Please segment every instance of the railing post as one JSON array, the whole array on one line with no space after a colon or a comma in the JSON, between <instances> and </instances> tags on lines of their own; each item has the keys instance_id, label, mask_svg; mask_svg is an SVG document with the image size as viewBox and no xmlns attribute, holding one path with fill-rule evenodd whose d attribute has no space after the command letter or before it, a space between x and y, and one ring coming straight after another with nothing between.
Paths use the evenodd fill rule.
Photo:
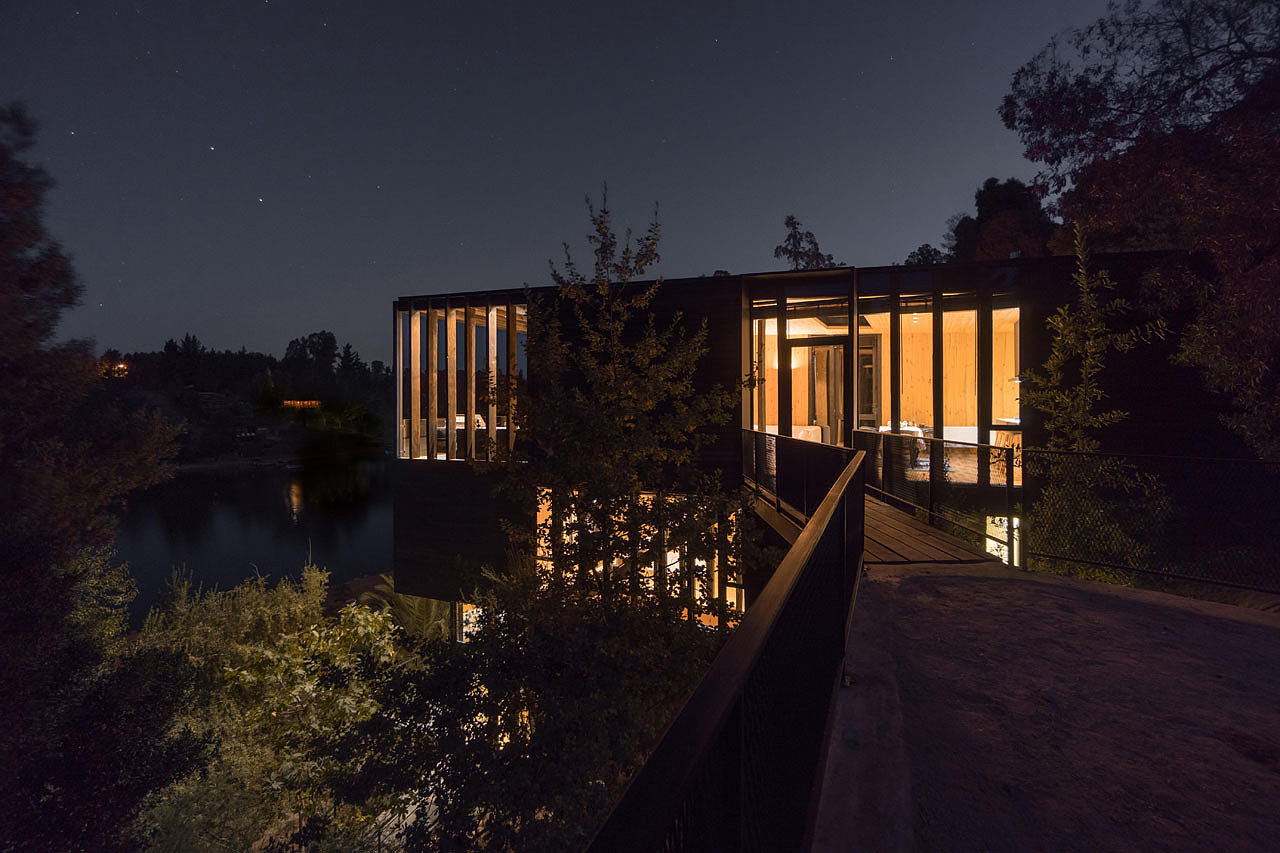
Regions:
<instances>
[{"instance_id":1,"label":"railing post","mask_svg":"<svg viewBox=\"0 0 1280 853\"><path fill-rule=\"evenodd\" d=\"M1012 567L1017 565L1014 549L1014 528L1012 512L1012 497L1014 481L1013 465L1014 461L1013 446L1004 448L1006 454L1005 465L1005 507L1007 554L1007 563Z\"/></svg>"},{"instance_id":2,"label":"railing post","mask_svg":"<svg viewBox=\"0 0 1280 853\"><path fill-rule=\"evenodd\" d=\"M743 850L746 787L745 780L745 741L744 710L745 696L739 695L727 724L733 733L732 742L732 753L728 758L726 772L726 782L730 789L724 792L724 802L728 805L722 832L723 850Z\"/></svg>"},{"instance_id":3,"label":"railing post","mask_svg":"<svg viewBox=\"0 0 1280 853\"><path fill-rule=\"evenodd\" d=\"M928 523L932 526L936 524L935 510L937 486L942 480L943 453L941 440L931 437L927 439L930 464L930 468L928 480Z\"/></svg>"}]
</instances>

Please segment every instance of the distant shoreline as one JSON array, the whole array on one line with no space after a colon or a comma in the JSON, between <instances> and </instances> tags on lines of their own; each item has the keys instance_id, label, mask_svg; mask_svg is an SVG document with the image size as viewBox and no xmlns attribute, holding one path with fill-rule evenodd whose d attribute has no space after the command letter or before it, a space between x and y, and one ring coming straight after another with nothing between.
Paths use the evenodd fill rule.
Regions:
<instances>
[{"instance_id":1,"label":"distant shoreline","mask_svg":"<svg viewBox=\"0 0 1280 853\"><path fill-rule=\"evenodd\" d=\"M292 454L281 456L233 457L217 459L196 461L178 464L176 468L176 473L184 473L203 472L243 468L253 468L286 467L291 464L299 464L302 460L297 456Z\"/></svg>"},{"instance_id":2,"label":"distant shoreline","mask_svg":"<svg viewBox=\"0 0 1280 853\"><path fill-rule=\"evenodd\" d=\"M176 465L176 474L239 469L274 468L301 465L313 460L362 459L380 459L390 454L386 449L371 445L339 448L326 453L310 454L294 451L286 453L223 457L180 463Z\"/></svg>"}]
</instances>

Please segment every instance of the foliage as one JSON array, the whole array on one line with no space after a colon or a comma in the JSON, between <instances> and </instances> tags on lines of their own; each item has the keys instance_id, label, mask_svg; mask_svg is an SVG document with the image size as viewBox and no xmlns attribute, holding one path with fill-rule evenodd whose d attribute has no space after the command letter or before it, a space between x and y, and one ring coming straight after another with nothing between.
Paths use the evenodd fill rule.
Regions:
<instances>
[{"instance_id":1,"label":"foliage","mask_svg":"<svg viewBox=\"0 0 1280 853\"><path fill-rule=\"evenodd\" d=\"M716 634L687 621L657 618L652 610L576 600L546 589L532 563L526 561L481 599L478 628L467 644L426 644L421 651L427 662L421 673L395 672L380 692L389 706L388 720L431 721L430 725L405 725L374 731L368 779L377 785L428 792L436 820L415 822L406 833L409 849L580 850L705 669L719 642Z\"/></svg>"},{"instance_id":2,"label":"foliage","mask_svg":"<svg viewBox=\"0 0 1280 853\"><path fill-rule=\"evenodd\" d=\"M606 198L598 211L588 202L592 224L593 270L588 278L567 253L563 269L551 268L555 296L530 299L529 361L538 365L538 385L524 408L522 439L524 464L509 468L509 488L518 495L539 495L549 506L549 518L538 530L539 542L518 541L529 553L540 547L548 556L549 582L580 595L610 599L623 592L637 601L651 594L641 589L646 564L666 563L665 552L677 550L679 539L662 549L652 531L680 528L712 529L716 511L728 509L714 482L695 465L709 429L725 424L733 402L726 388L696 388L693 379L706 348L705 325L688 332L680 315L660 321L648 310L660 285L635 285L631 282L657 260L658 223L633 248L629 232L621 249L614 235ZM654 577L652 596L663 606L682 592L692 594L692 584L667 579L665 570Z\"/></svg>"},{"instance_id":3,"label":"foliage","mask_svg":"<svg viewBox=\"0 0 1280 853\"><path fill-rule=\"evenodd\" d=\"M34 121L20 104L0 108L0 368L6 380L0 386L0 610L0 767L0 849L130 849L129 827L147 791L189 770L199 759L199 744L180 731L171 732L169 717L188 692L183 671L169 654L133 651L122 642L122 613L132 596L124 566L112 567L106 551L90 549L110 542L114 521L109 511L130 492L168 477L177 428L154 413L128 407L111 398L87 341L53 342L61 312L77 303L82 290L67 256L43 226L43 202L53 182L43 169L26 161L37 134Z\"/></svg>"},{"instance_id":4,"label":"foliage","mask_svg":"<svg viewBox=\"0 0 1280 853\"><path fill-rule=\"evenodd\" d=\"M1086 28L1072 32L1063 45L1056 38L1016 72L1000 111L1006 125L1020 134L1028 159L1046 164L1041 178L1057 191L1067 187L1075 175L1100 158L1111 159L1141 139L1175 132L1208 128L1219 115L1238 104L1245 94L1265 86L1280 64L1280 5L1272 0L1159 0L1153 3L1129 0L1109 4L1108 14Z\"/></svg>"},{"instance_id":5,"label":"foliage","mask_svg":"<svg viewBox=\"0 0 1280 853\"><path fill-rule=\"evenodd\" d=\"M946 253L928 243L924 243L909 253L904 262L910 265L930 265L944 263L947 258Z\"/></svg>"},{"instance_id":6,"label":"foliage","mask_svg":"<svg viewBox=\"0 0 1280 853\"><path fill-rule=\"evenodd\" d=\"M788 232L782 243L774 248L774 258L787 260L792 270L812 270L833 268L838 265L831 254L822 253L814 234L810 231L802 231L800 221L793 215L787 215L783 223Z\"/></svg>"},{"instance_id":7,"label":"foliage","mask_svg":"<svg viewBox=\"0 0 1280 853\"><path fill-rule=\"evenodd\" d=\"M536 529L512 520L510 574L495 577L475 597L479 615L465 643L418 643L423 667L389 672L376 693L383 706L347 748L347 754L371 756L349 793L354 798L402 795L416 804L417 819L406 829L411 849L561 850L581 848L704 670L736 615L710 594L712 554L723 577L755 567L750 528L740 528L735 496L726 495L696 461L708 427L724 423L733 402L727 390L696 388L691 380L705 349L705 331L650 310L659 286L634 282L658 258L656 221L637 242L615 236L606 197L598 209L589 202L593 267L583 272L570 257L551 271L556 293L529 299L528 358L536 377L519 403L518 458L504 470L506 491L526 502L524 518L541 511Z\"/></svg>"},{"instance_id":8,"label":"foliage","mask_svg":"<svg viewBox=\"0 0 1280 853\"><path fill-rule=\"evenodd\" d=\"M1001 260L1013 257L1042 257L1049 254L1049 242L1057 227L1044 209L1039 194L1019 180L1010 178L1002 182L991 176L975 193L976 215L957 214L948 221L944 244L947 259L951 261Z\"/></svg>"},{"instance_id":9,"label":"foliage","mask_svg":"<svg viewBox=\"0 0 1280 853\"><path fill-rule=\"evenodd\" d=\"M359 603L388 612L395 625L413 637L428 640L445 640L451 637L453 618L453 603L396 592L393 576L387 574L379 575L380 582L372 589L360 594Z\"/></svg>"},{"instance_id":10,"label":"foliage","mask_svg":"<svg viewBox=\"0 0 1280 853\"><path fill-rule=\"evenodd\" d=\"M1201 253L1197 263L1171 262L1146 282L1153 301L1168 310L1192 313L1180 342L1179 360L1200 370L1208 388L1230 396L1234 409L1225 419L1263 458L1280 458L1280 320L1280 202L1280 5L1272 0L1161 0L1112 4L1106 17L1070 36L1065 50L1056 40L1018 71L1000 112L1007 126L1019 133L1029 158L1044 164L1039 180L1052 190L1066 190L1059 204L1064 214L1088 224L1109 245L1121 248L1176 248Z\"/></svg>"},{"instance_id":11,"label":"foliage","mask_svg":"<svg viewBox=\"0 0 1280 853\"><path fill-rule=\"evenodd\" d=\"M327 574L309 565L298 582L283 580L271 588L259 577L226 592L193 590L188 580L176 579L167 605L150 613L140 636L141 647L181 652L200 679L200 700L186 709L176 722L216 743L217 754L206 769L175 782L154 797L141 823L151 848L165 850L212 849L243 850L268 837L283 845L296 833L307 833L325 849L346 850L373 844L386 803L338 804L331 793L348 772L344 763L333 757L331 745L373 714L377 707L370 685L378 673L396 665L395 630L390 614L356 604L347 605L334 617L324 615Z\"/></svg>"},{"instance_id":12,"label":"foliage","mask_svg":"<svg viewBox=\"0 0 1280 853\"><path fill-rule=\"evenodd\" d=\"M36 696L15 691L5 695L4 782L5 809L0 811L0 849L43 850L129 850L137 844L130 825L147 793L195 767L205 749L202 740L171 721L192 695L194 684L181 659L163 650L139 649L124 636L127 609L135 594L126 566L115 565L109 548L88 548L52 572L67 588L67 597L55 603L66 611L28 614L28 636L37 636L41 644L22 650L23 659L7 658L7 668L28 667L44 693ZM41 664L66 668L52 675L38 668Z\"/></svg>"},{"instance_id":13,"label":"foliage","mask_svg":"<svg viewBox=\"0 0 1280 853\"><path fill-rule=\"evenodd\" d=\"M1021 403L1043 416L1048 446L1023 454L1029 472L1043 481L1027 519L1028 550L1042 554L1147 568L1154 552L1153 541L1171 505L1158 479L1115 457L1098 454L1101 431L1128 415L1118 408L1102 409L1106 397L1099 384L1109 352L1126 353L1139 343L1165 335L1161 321L1123 330L1114 328L1129 307L1122 298L1106 299L1114 285L1106 272L1091 273L1083 227L1075 225L1076 274L1072 277L1077 290L1075 303L1061 307L1046 321L1051 337L1051 352L1042 369L1027 371L1022 378ZM1101 580L1124 581L1122 575L1049 556L1040 560L1043 567Z\"/></svg>"},{"instance_id":14,"label":"foliage","mask_svg":"<svg viewBox=\"0 0 1280 853\"><path fill-rule=\"evenodd\" d=\"M1127 352L1139 343L1165 335L1165 325L1159 321L1122 331L1112 327L1128 308L1127 302L1120 298L1105 299L1114 286L1106 270L1092 275L1083 227L1077 224L1075 230L1076 271L1073 276L1077 291L1075 304L1059 307L1046 323L1052 339L1050 354L1042 370L1028 370L1022 380L1021 403L1042 413L1048 440L1047 449L1078 452L1096 452L1099 448L1098 431L1124 418L1127 414L1117 409L1099 410L1105 396L1098 381L1109 352Z\"/></svg>"},{"instance_id":15,"label":"foliage","mask_svg":"<svg viewBox=\"0 0 1280 853\"><path fill-rule=\"evenodd\" d=\"M343 434L356 439L382 438L389 441L392 424L380 416L389 408L392 386L390 371L381 360L366 364L348 342L340 351L331 332L321 331L290 341L283 361L265 353L210 349L189 333L179 341L170 338L159 352L134 352L121 356L128 369L110 383L115 398L152 400L187 425L181 454L184 460L207 459L224 455L282 454L292 451L302 436L323 433ZM319 400L321 408L300 411L281 407L285 399Z\"/></svg>"}]
</instances>

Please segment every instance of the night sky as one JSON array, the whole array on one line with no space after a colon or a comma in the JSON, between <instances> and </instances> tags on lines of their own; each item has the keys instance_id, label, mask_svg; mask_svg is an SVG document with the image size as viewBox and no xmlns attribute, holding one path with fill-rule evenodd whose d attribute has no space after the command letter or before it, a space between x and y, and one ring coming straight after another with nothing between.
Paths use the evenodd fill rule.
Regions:
<instances>
[{"instance_id":1,"label":"night sky","mask_svg":"<svg viewBox=\"0 0 1280 853\"><path fill-rule=\"evenodd\" d=\"M390 360L390 306L396 295L540 284L565 239L581 247L587 221L582 199L607 180L617 222L642 230L657 200L663 229L661 276L776 270L772 249L784 237L783 216L793 212L838 261L861 266L897 262L921 242L939 243L949 215L972 209L975 188L988 176L1029 178L1035 170L995 114L1013 72L1059 31L1087 24L1103 12L1104 0L1068 4L1046 0L949 2L709 3L253 2L7 0L0 18L0 101L24 99L43 126L35 155L57 179L47 223L72 254L86 288L83 306L65 316L63 335L96 337L100 349L152 350L190 331L212 348L282 352L290 339L324 327L370 359Z\"/></svg>"}]
</instances>

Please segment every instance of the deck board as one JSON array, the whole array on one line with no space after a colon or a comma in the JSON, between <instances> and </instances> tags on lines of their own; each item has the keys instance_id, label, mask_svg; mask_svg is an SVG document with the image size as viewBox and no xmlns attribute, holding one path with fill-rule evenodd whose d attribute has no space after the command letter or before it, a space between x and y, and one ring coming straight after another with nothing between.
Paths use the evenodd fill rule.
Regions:
<instances>
[{"instance_id":1,"label":"deck board","mask_svg":"<svg viewBox=\"0 0 1280 853\"><path fill-rule=\"evenodd\" d=\"M865 499L865 563L946 563L991 561L993 557L982 553L964 541L929 526L908 514L868 495Z\"/></svg>"}]
</instances>

